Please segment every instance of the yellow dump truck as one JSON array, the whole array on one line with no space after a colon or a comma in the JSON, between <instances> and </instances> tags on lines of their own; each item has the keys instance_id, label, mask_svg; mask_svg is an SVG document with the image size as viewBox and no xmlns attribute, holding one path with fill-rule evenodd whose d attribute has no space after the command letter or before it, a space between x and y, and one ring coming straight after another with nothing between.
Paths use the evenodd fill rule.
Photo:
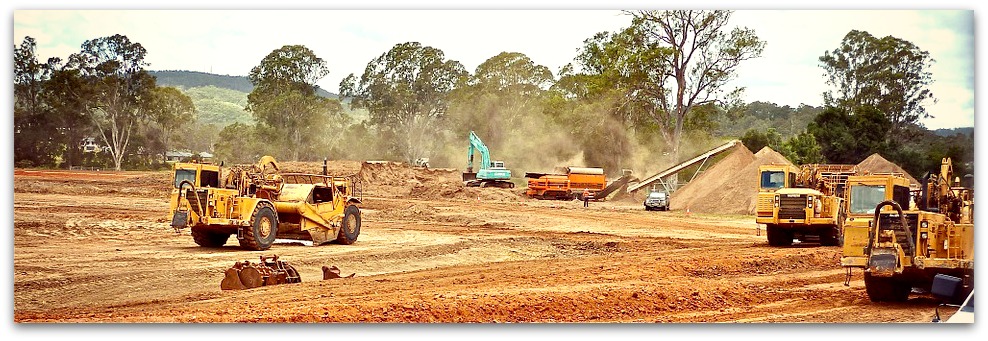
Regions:
<instances>
[{"instance_id":1,"label":"yellow dump truck","mask_svg":"<svg viewBox=\"0 0 988 341\"><path fill-rule=\"evenodd\" d=\"M809 164L797 167L790 165L763 165L759 167L759 189L756 206L756 223L766 225L766 233L769 244L773 246L787 246L792 244L793 240L807 241L816 238L821 245L831 246L842 245L842 227L845 217L843 193L847 177L857 172L855 165L824 164Z\"/></svg>"},{"instance_id":2,"label":"yellow dump truck","mask_svg":"<svg viewBox=\"0 0 988 341\"><path fill-rule=\"evenodd\" d=\"M335 241L341 244L353 244L357 239L361 225L361 215L358 206L362 200L356 177L336 177L323 174L281 173L273 157L265 156L256 164L231 167L221 183L222 170L219 165L198 163L177 163L173 166L174 172L173 190L170 199L171 226L177 231L189 227L194 242L203 247L219 247L224 245L232 235L236 235L241 247L250 250L267 250L277 238L311 240L314 246Z\"/></svg>"}]
</instances>

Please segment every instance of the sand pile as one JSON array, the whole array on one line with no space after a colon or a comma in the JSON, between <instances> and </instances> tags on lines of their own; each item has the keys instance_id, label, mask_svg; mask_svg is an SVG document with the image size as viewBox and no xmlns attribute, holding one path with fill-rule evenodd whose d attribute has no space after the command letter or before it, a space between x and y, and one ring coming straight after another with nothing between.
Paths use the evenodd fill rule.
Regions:
<instances>
[{"instance_id":1,"label":"sand pile","mask_svg":"<svg viewBox=\"0 0 988 341\"><path fill-rule=\"evenodd\" d=\"M920 185L920 183L899 166L887 160L877 153L875 153L864 160L857 165L858 169L861 174L880 173L901 173L909 180L912 185Z\"/></svg>"},{"instance_id":2,"label":"sand pile","mask_svg":"<svg viewBox=\"0 0 988 341\"><path fill-rule=\"evenodd\" d=\"M757 153L753 154L753 160L742 166L738 166L742 161L733 158L743 158L743 151L739 156L731 155L707 170L702 176L706 181L699 176L691 183L677 190L671 198L671 208L675 210L689 209L694 212L725 214L753 214L755 209L758 183L758 167L767 164L792 164L782 155L766 146Z\"/></svg>"},{"instance_id":3,"label":"sand pile","mask_svg":"<svg viewBox=\"0 0 988 341\"><path fill-rule=\"evenodd\" d=\"M755 155L742 144L738 144L722 159L708 168L689 183L675 191L670 198L671 208L677 210L682 209L698 200L703 200L709 196L715 191L723 187L725 183L733 180L732 178L736 172L755 160Z\"/></svg>"}]
</instances>

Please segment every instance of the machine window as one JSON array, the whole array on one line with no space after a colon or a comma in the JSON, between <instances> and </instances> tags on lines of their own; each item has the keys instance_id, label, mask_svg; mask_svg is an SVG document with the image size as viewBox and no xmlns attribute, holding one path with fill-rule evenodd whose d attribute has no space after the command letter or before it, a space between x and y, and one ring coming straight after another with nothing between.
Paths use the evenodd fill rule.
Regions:
<instances>
[{"instance_id":1,"label":"machine window","mask_svg":"<svg viewBox=\"0 0 988 341\"><path fill-rule=\"evenodd\" d=\"M200 186L218 188L219 186L219 173L215 171L203 170L201 172L201 182Z\"/></svg>"},{"instance_id":2,"label":"machine window","mask_svg":"<svg viewBox=\"0 0 988 341\"><path fill-rule=\"evenodd\" d=\"M761 174L761 188L766 189L776 189L784 187L785 183L785 173L781 171L763 171Z\"/></svg>"},{"instance_id":3,"label":"machine window","mask_svg":"<svg viewBox=\"0 0 988 341\"><path fill-rule=\"evenodd\" d=\"M877 204L885 200L885 186L852 186L850 193L850 210L852 214L873 214Z\"/></svg>"},{"instance_id":4,"label":"machine window","mask_svg":"<svg viewBox=\"0 0 988 341\"><path fill-rule=\"evenodd\" d=\"M899 204L903 210L909 210L910 204L910 195L908 187L900 186L893 186L893 200Z\"/></svg>"},{"instance_id":5,"label":"machine window","mask_svg":"<svg viewBox=\"0 0 988 341\"><path fill-rule=\"evenodd\" d=\"M194 184L195 184L196 174L196 170L192 169L178 169L175 173L175 180L173 184L175 188L179 188L179 186L183 180L187 180Z\"/></svg>"},{"instance_id":6,"label":"machine window","mask_svg":"<svg viewBox=\"0 0 988 341\"><path fill-rule=\"evenodd\" d=\"M332 195L332 187L324 187L318 186L313 189L312 196L313 203L331 202L333 200Z\"/></svg>"}]
</instances>

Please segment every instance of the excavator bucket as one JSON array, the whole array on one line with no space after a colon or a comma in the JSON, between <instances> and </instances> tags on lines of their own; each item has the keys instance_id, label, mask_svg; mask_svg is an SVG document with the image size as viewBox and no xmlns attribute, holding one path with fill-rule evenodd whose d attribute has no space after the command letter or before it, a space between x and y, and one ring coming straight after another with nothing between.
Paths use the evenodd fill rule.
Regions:
<instances>
[{"instance_id":1,"label":"excavator bucket","mask_svg":"<svg viewBox=\"0 0 988 341\"><path fill-rule=\"evenodd\" d=\"M322 267L323 275L323 280L333 279L338 278L351 278L355 276L355 272L347 276L341 276L341 270L334 265L330 267L324 266Z\"/></svg>"},{"instance_id":2,"label":"excavator bucket","mask_svg":"<svg viewBox=\"0 0 988 341\"><path fill-rule=\"evenodd\" d=\"M235 290L250 289L262 286L292 283L300 283L301 279L295 268L286 262L279 260L277 254L271 257L267 257L262 255L259 263L251 263L250 261L238 262L224 272L224 277L220 285L222 290Z\"/></svg>"}]
</instances>

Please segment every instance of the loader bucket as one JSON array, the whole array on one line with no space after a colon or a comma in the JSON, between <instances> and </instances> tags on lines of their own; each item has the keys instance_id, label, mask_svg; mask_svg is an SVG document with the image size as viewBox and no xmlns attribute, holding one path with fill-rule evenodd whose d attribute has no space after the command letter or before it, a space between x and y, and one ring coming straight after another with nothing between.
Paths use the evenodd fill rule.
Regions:
<instances>
[{"instance_id":1,"label":"loader bucket","mask_svg":"<svg viewBox=\"0 0 988 341\"><path fill-rule=\"evenodd\" d=\"M301 278L295 268L286 262L279 260L277 255L271 257L267 257L262 255L259 263L251 263L250 261L238 262L224 272L224 277L220 285L222 290L238 290L255 288L262 286L301 282Z\"/></svg>"}]
</instances>

